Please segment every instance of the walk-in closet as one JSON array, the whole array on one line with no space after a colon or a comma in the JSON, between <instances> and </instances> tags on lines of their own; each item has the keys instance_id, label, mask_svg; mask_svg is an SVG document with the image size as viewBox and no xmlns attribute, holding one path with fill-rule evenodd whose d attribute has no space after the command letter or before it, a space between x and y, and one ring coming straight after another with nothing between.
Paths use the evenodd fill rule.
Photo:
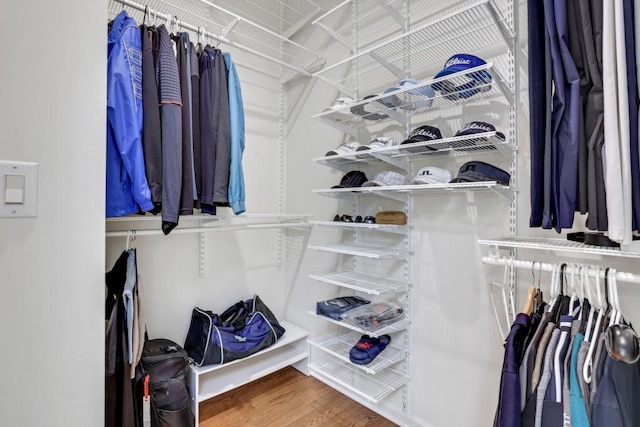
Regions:
<instances>
[{"instance_id":1,"label":"walk-in closet","mask_svg":"<svg viewBox=\"0 0 640 427\"><path fill-rule=\"evenodd\" d=\"M370 425L386 418L390 425L435 427L561 425L563 419L578 425L640 427L640 417L640 341L632 326L640 322L639 164L637 54L640 43L640 11L631 1L433 0L119 0L42 2L9 0L0 19L4 31L0 93L5 101L0 120L0 336L2 343L0 425L32 427L138 426L147 415L143 346L147 340L166 339L184 349L183 412L195 427L235 400L257 396L251 384L292 392L287 382L306 385L344 411L341 401L355 402L362 424L316 403L310 390L295 395L296 406L321 410L269 414L263 424L254 415L241 425ZM238 348L222 345L225 327ZM257 347L243 333L262 334ZM234 424L244 411L233 410Z\"/></svg>"}]
</instances>

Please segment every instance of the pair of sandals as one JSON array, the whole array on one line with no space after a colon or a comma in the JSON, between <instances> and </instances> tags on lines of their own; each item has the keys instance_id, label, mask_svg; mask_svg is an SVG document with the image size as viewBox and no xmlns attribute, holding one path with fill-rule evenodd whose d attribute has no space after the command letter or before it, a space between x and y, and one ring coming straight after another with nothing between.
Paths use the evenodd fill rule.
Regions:
<instances>
[{"instance_id":1,"label":"pair of sandals","mask_svg":"<svg viewBox=\"0 0 640 427\"><path fill-rule=\"evenodd\" d=\"M344 214L342 215L336 214L333 220L335 222L362 223L375 224L376 222L375 217L371 216L365 216L364 218L358 214L354 219L351 215Z\"/></svg>"},{"instance_id":2,"label":"pair of sandals","mask_svg":"<svg viewBox=\"0 0 640 427\"><path fill-rule=\"evenodd\" d=\"M388 335L382 335L378 337L371 337L367 335L362 335L361 339L351 348L349 355L351 362L355 364L364 365L371 363L387 346L391 341L391 337Z\"/></svg>"}]
</instances>

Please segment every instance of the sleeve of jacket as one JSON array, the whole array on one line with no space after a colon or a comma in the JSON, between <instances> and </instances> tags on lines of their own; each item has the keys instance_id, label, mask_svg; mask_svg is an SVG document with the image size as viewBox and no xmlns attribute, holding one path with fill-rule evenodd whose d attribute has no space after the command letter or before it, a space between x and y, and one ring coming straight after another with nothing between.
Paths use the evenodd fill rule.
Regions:
<instances>
[{"instance_id":1,"label":"sleeve of jacket","mask_svg":"<svg viewBox=\"0 0 640 427\"><path fill-rule=\"evenodd\" d=\"M150 196L150 192L146 179L142 141L142 54L140 46L140 34L136 28L132 27L112 51L112 72L109 77L107 87L107 112L110 122L114 124L115 139L125 172L131 180L131 191L134 199L142 211L152 210L153 206Z\"/></svg>"},{"instance_id":2,"label":"sleeve of jacket","mask_svg":"<svg viewBox=\"0 0 640 427\"><path fill-rule=\"evenodd\" d=\"M228 80L229 96L229 104L231 131L231 145L230 168L228 190L228 198L229 204L233 211L237 215L246 211L245 202L245 193L242 160L245 142L245 127L241 88L235 65L230 57L229 53L224 53L224 58L229 74Z\"/></svg>"}]
</instances>

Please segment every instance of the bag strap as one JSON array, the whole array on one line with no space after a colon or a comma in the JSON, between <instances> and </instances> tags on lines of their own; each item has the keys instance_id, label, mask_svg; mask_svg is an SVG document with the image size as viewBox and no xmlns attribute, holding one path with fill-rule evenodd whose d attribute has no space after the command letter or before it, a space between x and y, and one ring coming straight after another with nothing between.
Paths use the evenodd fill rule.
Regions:
<instances>
[{"instance_id":1,"label":"bag strap","mask_svg":"<svg viewBox=\"0 0 640 427\"><path fill-rule=\"evenodd\" d=\"M220 319L223 327L233 327L235 331L243 329L246 325L246 319L249 314L249 307L244 301L240 301L226 310L220 315Z\"/></svg>"}]
</instances>

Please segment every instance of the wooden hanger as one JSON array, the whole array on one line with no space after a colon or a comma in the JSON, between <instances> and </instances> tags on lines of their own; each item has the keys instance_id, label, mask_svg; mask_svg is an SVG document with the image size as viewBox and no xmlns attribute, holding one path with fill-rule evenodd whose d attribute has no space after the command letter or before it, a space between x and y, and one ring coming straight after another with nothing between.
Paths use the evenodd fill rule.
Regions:
<instances>
[{"instance_id":1,"label":"wooden hanger","mask_svg":"<svg viewBox=\"0 0 640 427\"><path fill-rule=\"evenodd\" d=\"M521 312L530 316L532 314L536 297L537 293L537 289L535 286L531 286L528 290L527 297L523 308Z\"/></svg>"}]
</instances>

